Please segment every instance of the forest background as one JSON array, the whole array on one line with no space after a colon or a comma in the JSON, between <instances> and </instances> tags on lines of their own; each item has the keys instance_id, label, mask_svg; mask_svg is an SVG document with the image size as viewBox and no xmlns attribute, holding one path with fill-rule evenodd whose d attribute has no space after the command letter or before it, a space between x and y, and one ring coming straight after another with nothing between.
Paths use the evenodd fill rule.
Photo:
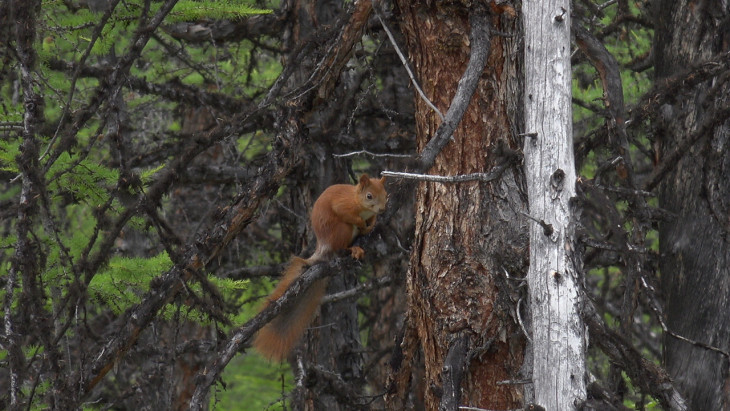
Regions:
<instances>
[{"instance_id":1,"label":"forest background","mask_svg":"<svg viewBox=\"0 0 730 411\"><path fill-rule=\"evenodd\" d=\"M524 1L457 2L279 1L3 0L0 4L0 299L3 308L0 349L0 409L433 409L457 404L486 409L522 409L530 404L530 305L525 280L530 262L527 225L551 226L529 213L522 146L542 137L524 127L523 93ZM555 11L551 24L563 24L572 31L572 133L576 170L574 266L580 275L581 319L587 330L585 393L574 405L588 409L730 409L730 263L730 157L728 153L730 6L721 1L580 0ZM247 348L248 338L274 314L257 311L291 255L308 255L314 246L307 215L316 196L331 183L353 182L364 171L376 177L385 170L449 176L469 174L468 181L418 181L389 176L389 208L373 233L361 240L367 258L360 264L340 258L313 275L332 275L329 294L316 321L286 364L271 364ZM461 76L483 50L483 62L461 118L451 123Z\"/></svg>"}]
</instances>

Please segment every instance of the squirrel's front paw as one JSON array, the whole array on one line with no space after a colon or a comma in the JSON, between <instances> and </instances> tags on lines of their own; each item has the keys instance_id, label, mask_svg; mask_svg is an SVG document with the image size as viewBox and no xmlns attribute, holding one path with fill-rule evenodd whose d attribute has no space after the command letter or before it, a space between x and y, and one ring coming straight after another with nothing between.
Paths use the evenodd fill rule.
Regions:
<instances>
[{"instance_id":1,"label":"squirrel's front paw","mask_svg":"<svg viewBox=\"0 0 730 411\"><path fill-rule=\"evenodd\" d=\"M355 259L359 260L360 259L364 256L365 252L362 248L357 246L352 246L354 247L350 247L351 256Z\"/></svg>"}]
</instances>

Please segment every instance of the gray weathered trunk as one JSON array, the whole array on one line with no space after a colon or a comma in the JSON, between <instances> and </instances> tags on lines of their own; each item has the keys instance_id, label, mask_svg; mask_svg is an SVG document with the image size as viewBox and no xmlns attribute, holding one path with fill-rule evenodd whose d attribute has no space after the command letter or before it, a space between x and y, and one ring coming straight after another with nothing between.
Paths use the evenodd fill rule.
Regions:
<instances>
[{"instance_id":1,"label":"gray weathered trunk","mask_svg":"<svg viewBox=\"0 0 730 411\"><path fill-rule=\"evenodd\" d=\"M575 410L575 401L585 400L585 329L579 313L580 299L580 283L575 252L575 218L571 200L575 195L576 177L572 144L570 40L570 23L569 0L539 1L531 0L523 3L525 39L525 132L531 135L525 138L524 151L530 213L533 220L530 226L530 268L528 274L532 320L533 375L535 403L549 410Z\"/></svg>"}]
</instances>

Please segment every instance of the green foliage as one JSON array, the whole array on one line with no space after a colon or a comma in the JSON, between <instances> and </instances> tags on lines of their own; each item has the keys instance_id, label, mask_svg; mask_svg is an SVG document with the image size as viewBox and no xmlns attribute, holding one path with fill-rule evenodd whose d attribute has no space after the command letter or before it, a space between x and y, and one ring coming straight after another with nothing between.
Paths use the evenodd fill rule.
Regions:
<instances>
[{"instance_id":1,"label":"green foliage","mask_svg":"<svg viewBox=\"0 0 730 411\"><path fill-rule=\"evenodd\" d=\"M249 280L235 280L228 278L222 278L211 275L206 278L224 297L227 303L236 305L240 307L239 311L230 318L233 329L247 321L258 312L250 305L242 304L250 299L251 293L251 284ZM196 307L192 307L189 313L190 318L204 325L209 325L213 322L208 318L207 314ZM204 294L201 285L196 282L190 282L186 285L190 290L198 295ZM176 307L169 306L164 309L163 317L170 319L175 315ZM222 325L218 325L223 329L229 328Z\"/></svg>"},{"instance_id":2,"label":"green foliage","mask_svg":"<svg viewBox=\"0 0 730 411\"><path fill-rule=\"evenodd\" d=\"M272 11L255 6L253 0L179 1L129 70L118 94L94 104L107 80L106 76L133 47L130 40L138 33L141 23L158 11L163 2L121 1L104 26L99 28L102 14L85 8L85 3L44 0L38 13L36 50L39 64L34 76L35 86L45 100L40 139L40 154L49 149L40 161L44 196L37 200L28 235L38 246L38 308L57 324L67 325L57 337L63 342L85 338L75 331L75 326L94 327L97 314L103 313L105 320L138 304L153 280L174 266L147 211L134 209L147 186L154 183L173 161L169 155L143 157L167 144L188 143L177 135L188 125L180 114L191 107L164 94L135 88L132 79L153 87L184 84L206 92L215 92L243 100L259 98L281 72L279 57L275 40L242 41L236 44L185 44L164 30L172 24L185 21L233 20ZM291 389L291 373L283 366L277 368L256 354L236 358L223 377L229 384L218 395L217 409L236 409L243 402L247 409L283 409L275 401L282 396L281 372L286 375L284 391ZM18 175L19 138L24 109L16 80L0 80L0 173ZM248 281L224 279L211 275L209 279L224 297L227 306L242 307L230 318L235 328L256 314L257 305L250 303L262 292ZM231 136L232 145L242 145L241 160L250 160L265 152L267 135L261 132L244 136ZM0 240L0 272L8 273L17 239L12 233L15 221L10 219ZM35 401L26 408L42 409L52 387L42 376L34 388L24 384L22 395ZM107 136L111 117L117 108L129 117L120 117L122 138L130 158L123 159L115 140ZM179 220L164 198L157 206L175 234L191 235L177 225ZM21 184L6 184L0 190L0 200L13 206L17 205ZM64 135L53 135L78 119L74 116L92 106L92 117ZM128 160L128 171L139 177L142 185L125 186L119 162ZM42 356L45 346L36 340L22 348L28 358ZM159 315L170 320L181 306L178 300L164 308ZM203 324L213 323L203 312L192 308L186 315ZM19 287L9 307L16 311L24 278L18 276ZM69 317L69 301L78 301L78 318ZM148 248L129 250L127 245L140 238ZM194 293L206 294L194 280L186 284ZM140 17L146 3L151 7L144 19ZM76 358L63 366L70 368L81 362ZM74 71L81 62L89 71ZM0 300L5 301L6 288L1 287ZM88 270L92 260L100 270ZM18 70L10 65L3 75ZM0 351L0 362L8 352Z\"/></svg>"},{"instance_id":3,"label":"green foliage","mask_svg":"<svg viewBox=\"0 0 730 411\"><path fill-rule=\"evenodd\" d=\"M632 104L652 86L652 71L637 72L629 68L636 60L648 56L652 48L653 32L644 28L638 27L629 30L623 26L619 26L619 32L614 35L602 37L603 43L622 68L620 73L623 85L624 97L627 108ZM585 62L574 67L573 96L583 101L595 104L602 107L603 90L594 68L589 63ZM579 106L574 105L574 120L578 122L594 115L591 111ZM611 25L616 16L616 7L609 7L604 10L605 14L600 23L603 26ZM634 2L629 2L631 14L638 17L641 12ZM595 128L599 123L594 122L591 128Z\"/></svg>"},{"instance_id":4,"label":"green foliage","mask_svg":"<svg viewBox=\"0 0 730 411\"><path fill-rule=\"evenodd\" d=\"M17 241L17 237L14 235L10 235L6 237L0 237L0 249L8 249L13 248L15 244Z\"/></svg>"},{"instance_id":5,"label":"green foliage","mask_svg":"<svg viewBox=\"0 0 730 411\"><path fill-rule=\"evenodd\" d=\"M241 18L256 14L267 14L272 10L256 8L250 5L248 1L225 0L213 1L204 1L180 0L175 6L166 19L169 22L188 21L192 21L204 18L211 19L228 19Z\"/></svg>"},{"instance_id":6,"label":"green foliage","mask_svg":"<svg viewBox=\"0 0 730 411\"><path fill-rule=\"evenodd\" d=\"M86 205L72 204L66 207L69 225L72 229L61 231L54 234L44 232L41 239L46 248L47 259L45 269L42 275L44 283L50 286L60 287L73 281L70 275L72 270L69 266L69 258L73 261L77 261L89 245L89 239L97 220L88 216L89 210Z\"/></svg>"},{"instance_id":7,"label":"green foliage","mask_svg":"<svg viewBox=\"0 0 730 411\"><path fill-rule=\"evenodd\" d=\"M55 0L42 2L39 36L41 40L37 49L44 86L55 92L47 94L50 100L45 106L47 118L58 118L65 107L56 101L65 101L71 90L72 83L70 74L49 68L50 60L77 62L88 53L85 62L91 65L101 63L105 65L116 60L108 60L110 55L117 56L124 55L130 46L129 40L138 28L140 14L144 8L144 0L127 1L115 8L108 21L103 27L99 36L94 36L101 14L82 8L69 12L65 3ZM178 41L161 32L145 47L144 58L155 63L150 65L134 65L130 71L133 75L161 82L181 79L184 83L194 85L214 84L226 86L224 91L236 95L260 92L262 83L267 84L274 80L282 68L277 58L264 55L255 66L251 64L250 51L255 46L246 42L212 62L209 57L216 51L206 47L192 47L180 54L180 59L170 58L169 44ZM254 6L251 0L194 1L184 0L178 2L166 18L164 24L188 21L243 18L253 15L270 13L271 10ZM68 110L73 111L80 107L86 99L86 94L99 84L97 79L80 75L73 85L74 98L69 102ZM151 2L150 14L159 10L163 2ZM0 93L7 98L12 91L6 86ZM12 121L7 113L1 113L0 121ZM219 81L220 75L235 81ZM22 113L22 107L17 107L16 113ZM81 129L81 135L89 132ZM161 41L169 43L162 46Z\"/></svg>"},{"instance_id":8,"label":"green foliage","mask_svg":"<svg viewBox=\"0 0 730 411\"><path fill-rule=\"evenodd\" d=\"M51 167L47 175L51 190L58 194L71 193L75 201L96 207L100 206L109 199L109 192L119 178L119 171L105 166L97 162L64 152Z\"/></svg>"},{"instance_id":9,"label":"green foliage","mask_svg":"<svg viewBox=\"0 0 730 411\"><path fill-rule=\"evenodd\" d=\"M140 178L143 183L145 184L149 184L153 179L153 178L160 170L164 169L165 165L164 163L163 163L158 166L144 171L140 174Z\"/></svg>"},{"instance_id":10,"label":"green foliage","mask_svg":"<svg viewBox=\"0 0 730 411\"><path fill-rule=\"evenodd\" d=\"M50 381L43 381L38 383L38 385L34 387L27 386L23 387L22 391L25 396L29 396L32 387L34 396L40 397L45 395L52 389ZM40 410L47 409L40 406L36 406L30 409L34 410Z\"/></svg>"},{"instance_id":11,"label":"green foliage","mask_svg":"<svg viewBox=\"0 0 730 411\"><path fill-rule=\"evenodd\" d=\"M117 256L112 258L104 269L94 276L89 286L89 294L118 314L140 301L139 297L144 292L148 290L151 279L168 270L172 267L172 263L167 253L163 252L151 258L132 258Z\"/></svg>"},{"instance_id":12,"label":"green foliage","mask_svg":"<svg viewBox=\"0 0 730 411\"><path fill-rule=\"evenodd\" d=\"M15 158L20 154L19 144L19 140L0 140L0 171L6 171L14 173L18 173L19 171Z\"/></svg>"},{"instance_id":13,"label":"green foliage","mask_svg":"<svg viewBox=\"0 0 730 411\"><path fill-rule=\"evenodd\" d=\"M293 379L287 363L277 365L273 364L257 354L249 354L233 358L221 376L226 387L216 386L215 391L211 393L210 409L223 411L244 410L282 410L287 409L280 400L293 388Z\"/></svg>"}]
</instances>

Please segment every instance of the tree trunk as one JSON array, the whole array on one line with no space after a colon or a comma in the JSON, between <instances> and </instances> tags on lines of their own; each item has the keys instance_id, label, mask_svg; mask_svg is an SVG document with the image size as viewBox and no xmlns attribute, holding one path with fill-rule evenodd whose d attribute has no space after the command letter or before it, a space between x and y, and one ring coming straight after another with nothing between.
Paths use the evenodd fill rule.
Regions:
<instances>
[{"instance_id":1,"label":"tree trunk","mask_svg":"<svg viewBox=\"0 0 730 411\"><path fill-rule=\"evenodd\" d=\"M523 360L524 342L515 315L516 298L512 301L506 272L523 277L526 270L527 228L521 214L526 205L522 169L509 166L498 178L488 182L442 183L422 182L417 186L415 236L406 283L408 296L407 333L402 345L403 359L395 367L399 374L410 373L409 367L421 349L425 364L425 409L455 409L459 405L493 409L514 409L522 405L521 387L508 381L518 380ZM468 108L453 134L428 171L434 175L450 176L489 171L506 161L505 153L517 148L516 132L520 119L521 69L518 48L519 28L513 9L506 13L490 15L485 19L495 30L516 35L512 37L492 37L485 70L481 72L474 95L467 97ZM399 0L397 13L417 78L426 95L443 113L457 101L452 102L476 40L469 35L475 17L483 10L458 3L407 2ZM416 121L418 150L422 152L441 124L439 116L417 95L416 100ZM396 375L395 394L388 397L388 407L393 410L402 407L408 388ZM489 36L489 27L482 33Z\"/></svg>"},{"instance_id":2,"label":"tree trunk","mask_svg":"<svg viewBox=\"0 0 730 411\"><path fill-rule=\"evenodd\" d=\"M700 139L691 146L663 181L659 189L659 205L676 216L660 225L660 265L662 285L666 300L665 312L668 329L680 335L728 351L730 347L730 317L727 312L730 295L730 185L729 126L725 120L730 94L725 76L710 79L663 106L656 123L659 155L663 157L679 147L681 143L695 136ZM656 27L655 62L657 81L681 73L688 68L728 52L728 9L712 2L682 1L658 1L658 18ZM730 410L730 381L727 359L716 353L684 342L665 334L665 366L688 400L689 408L695 410Z\"/></svg>"},{"instance_id":3,"label":"tree trunk","mask_svg":"<svg viewBox=\"0 0 730 411\"><path fill-rule=\"evenodd\" d=\"M568 0L547 1L531 0L523 3L525 38L525 132L529 133L524 145L525 167L531 220L530 225L530 266L528 278L532 324L531 330L532 342L534 402L548 410L570 410L586 399L585 376L585 329L580 314L580 283L579 270L580 258L576 253L575 240L576 216L571 201L576 194L572 131L570 44L570 5Z\"/></svg>"}]
</instances>

